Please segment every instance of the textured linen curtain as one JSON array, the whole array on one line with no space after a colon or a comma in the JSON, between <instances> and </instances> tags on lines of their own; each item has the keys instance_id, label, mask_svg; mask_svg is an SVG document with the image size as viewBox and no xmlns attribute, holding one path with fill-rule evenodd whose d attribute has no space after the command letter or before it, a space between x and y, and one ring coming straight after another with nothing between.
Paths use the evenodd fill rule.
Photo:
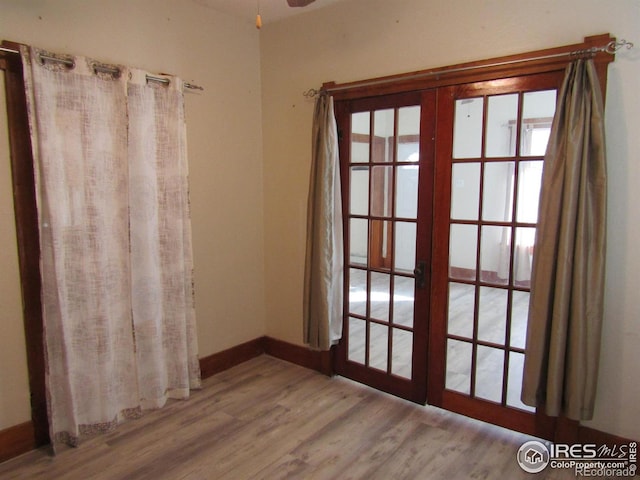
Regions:
<instances>
[{"instance_id":1,"label":"textured linen curtain","mask_svg":"<svg viewBox=\"0 0 640 480\"><path fill-rule=\"evenodd\" d=\"M545 406L547 415L556 416L563 414L572 420L592 419L598 369L602 318L605 263L606 177L603 105L597 76L592 60L575 60L567 69L552 127L544 165L536 246L534 257L522 395L523 403L533 406Z\"/></svg>"},{"instance_id":2,"label":"textured linen curtain","mask_svg":"<svg viewBox=\"0 0 640 480\"><path fill-rule=\"evenodd\" d=\"M188 171L182 82L174 77L168 85L146 81L146 72L131 69L128 87L129 147L129 201L131 254L132 310L135 339L139 393L143 409L162 407L168 398L188 398L190 389L201 385L196 341L191 230L188 197Z\"/></svg>"},{"instance_id":3,"label":"textured linen curtain","mask_svg":"<svg viewBox=\"0 0 640 480\"><path fill-rule=\"evenodd\" d=\"M342 332L343 300L343 243L342 210L337 132L332 97L325 95L319 95L316 101L312 129L312 159L307 216L307 234L303 308L304 328L304 341L314 349L327 350L341 338Z\"/></svg>"},{"instance_id":4,"label":"textured linen curtain","mask_svg":"<svg viewBox=\"0 0 640 480\"><path fill-rule=\"evenodd\" d=\"M189 387L199 386L191 281L191 267L186 199L186 161L184 157L184 128L181 101L175 99L176 93L139 85L139 73L119 66L120 75L96 74L94 61L83 57L66 57L76 65L72 68L57 62L39 62L39 49L22 47L33 150L40 233L43 311L47 392L51 438L54 446L58 443L77 444L84 435L112 430L122 419L140 416L142 409L160 405L169 397L186 397Z\"/></svg>"}]
</instances>

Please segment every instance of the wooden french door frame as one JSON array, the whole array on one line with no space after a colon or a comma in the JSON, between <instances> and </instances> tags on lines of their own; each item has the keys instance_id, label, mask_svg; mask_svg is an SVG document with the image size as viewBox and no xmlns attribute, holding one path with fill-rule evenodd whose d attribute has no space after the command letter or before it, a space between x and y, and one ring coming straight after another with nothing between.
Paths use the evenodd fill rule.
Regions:
<instances>
[{"instance_id":1,"label":"wooden french door frame","mask_svg":"<svg viewBox=\"0 0 640 480\"><path fill-rule=\"evenodd\" d=\"M423 272L425 277L416 282L412 334L411 379L402 378L391 373L391 361L386 372L349 360L348 356L349 344L349 279L348 274L350 262L349 211L351 136L351 113L400 108L408 106L420 106L420 120L419 167L416 230L416 264L430 264L431 240L431 226L430 215L420 215L420 211L432 211L433 159L435 132L435 89L396 95L361 99L336 103L335 107L340 141L341 174L343 205L345 256L344 319L342 340L334 350L334 372L381 390L421 404L426 402L427 355L430 276L428 271ZM391 227L383 234L382 225L396 221L395 211L387 218L370 217L371 227L367 269L388 271L393 276L394 240ZM393 166L394 162L371 162L368 168L385 165ZM382 185L382 179L371 172L371 183ZM404 277L414 279L419 275L403 272ZM378 145L372 140L371 151L386 145ZM390 191L384 187L376 189L388 196ZM392 354L392 344L389 336L389 359ZM387 245L386 253L382 254L383 239ZM381 198L370 198L371 203L381 202Z\"/></svg>"}]
</instances>

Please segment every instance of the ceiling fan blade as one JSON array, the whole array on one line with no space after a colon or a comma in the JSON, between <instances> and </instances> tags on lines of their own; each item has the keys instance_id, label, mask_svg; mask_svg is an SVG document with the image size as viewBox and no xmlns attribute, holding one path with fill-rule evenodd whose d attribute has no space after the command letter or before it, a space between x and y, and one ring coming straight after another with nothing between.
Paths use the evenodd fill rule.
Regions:
<instances>
[{"instance_id":1,"label":"ceiling fan blade","mask_svg":"<svg viewBox=\"0 0 640 480\"><path fill-rule=\"evenodd\" d=\"M287 0L288 5L291 7L303 7L308 5L314 1L316 0Z\"/></svg>"}]
</instances>

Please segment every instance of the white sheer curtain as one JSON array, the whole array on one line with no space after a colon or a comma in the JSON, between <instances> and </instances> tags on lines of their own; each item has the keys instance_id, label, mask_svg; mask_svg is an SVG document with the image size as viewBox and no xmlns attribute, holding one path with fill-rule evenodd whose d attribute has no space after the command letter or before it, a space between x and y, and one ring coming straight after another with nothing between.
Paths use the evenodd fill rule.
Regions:
<instances>
[{"instance_id":1,"label":"white sheer curtain","mask_svg":"<svg viewBox=\"0 0 640 480\"><path fill-rule=\"evenodd\" d=\"M169 397L185 398L199 382L193 302L189 220L187 202L183 104L178 89L144 84L144 73L119 67L120 75L95 73L96 63L84 57L66 58L74 62L73 68L58 62L41 62L39 49L22 47L36 177L36 191L40 228L43 316L45 334L47 395L52 443L77 444L84 435L111 430L122 419L138 416L144 408L160 407Z\"/></svg>"}]
</instances>

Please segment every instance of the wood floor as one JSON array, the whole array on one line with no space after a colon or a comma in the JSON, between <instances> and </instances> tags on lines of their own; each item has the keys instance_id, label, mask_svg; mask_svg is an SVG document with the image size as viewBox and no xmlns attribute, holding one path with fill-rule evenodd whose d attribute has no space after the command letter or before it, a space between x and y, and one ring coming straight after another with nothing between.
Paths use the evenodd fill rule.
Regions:
<instances>
[{"instance_id":1,"label":"wood floor","mask_svg":"<svg viewBox=\"0 0 640 480\"><path fill-rule=\"evenodd\" d=\"M45 449L34 451L0 465L0 479L172 479L342 479L455 479L533 478L521 470L516 461L516 450L530 437L434 408L416 405L339 377L329 378L310 370L264 355L205 380L203 389L194 393L189 401L176 401L139 419L122 425L113 433L89 440L76 449L66 449L54 457ZM574 478L570 472L547 470L535 478Z\"/></svg>"}]
</instances>

